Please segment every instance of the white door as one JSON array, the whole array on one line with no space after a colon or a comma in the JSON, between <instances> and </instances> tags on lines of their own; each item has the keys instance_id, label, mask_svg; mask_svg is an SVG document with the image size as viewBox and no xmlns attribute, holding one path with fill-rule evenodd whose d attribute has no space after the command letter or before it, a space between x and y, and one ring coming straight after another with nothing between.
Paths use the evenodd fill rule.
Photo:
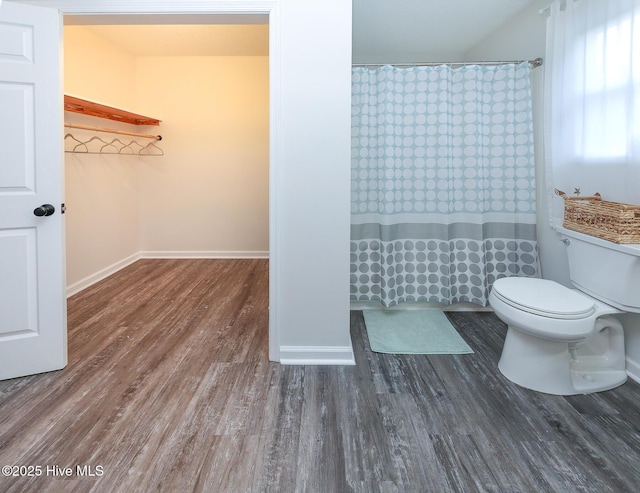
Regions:
<instances>
[{"instance_id":1,"label":"white door","mask_svg":"<svg viewBox=\"0 0 640 493\"><path fill-rule=\"evenodd\" d=\"M0 380L59 369L65 366L67 361L65 279L64 270L64 222L61 210L63 188L62 161L62 104L60 46L62 17L57 10L5 2L0 5ZM52 205L56 210L49 215L45 204Z\"/></svg>"}]
</instances>

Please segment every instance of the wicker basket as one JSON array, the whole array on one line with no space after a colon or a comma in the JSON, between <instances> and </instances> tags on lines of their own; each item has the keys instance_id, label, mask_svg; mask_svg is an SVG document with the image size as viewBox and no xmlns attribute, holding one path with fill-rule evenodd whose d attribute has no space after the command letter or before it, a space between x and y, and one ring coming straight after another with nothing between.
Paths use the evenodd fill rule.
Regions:
<instances>
[{"instance_id":1,"label":"wicker basket","mask_svg":"<svg viewBox=\"0 0 640 493\"><path fill-rule=\"evenodd\" d=\"M574 197L567 196L564 192L556 189L555 193L564 199L564 216L563 227L617 243L622 244L640 243L640 206L630 205L602 200L598 192L594 196Z\"/></svg>"}]
</instances>

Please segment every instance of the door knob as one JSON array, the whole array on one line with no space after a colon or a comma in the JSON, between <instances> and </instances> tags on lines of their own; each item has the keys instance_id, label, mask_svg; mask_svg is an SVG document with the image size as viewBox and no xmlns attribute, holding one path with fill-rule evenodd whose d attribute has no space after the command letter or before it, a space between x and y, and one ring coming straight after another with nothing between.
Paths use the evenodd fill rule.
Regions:
<instances>
[{"instance_id":1,"label":"door knob","mask_svg":"<svg viewBox=\"0 0 640 493\"><path fill-rule=\"evenodd\" d=\"M33 211L35 215L39 217L52 215L55 211L55 207L53 205L49 204L43 204L42 206L38 207Z\"/></svg>"}]
</instances>

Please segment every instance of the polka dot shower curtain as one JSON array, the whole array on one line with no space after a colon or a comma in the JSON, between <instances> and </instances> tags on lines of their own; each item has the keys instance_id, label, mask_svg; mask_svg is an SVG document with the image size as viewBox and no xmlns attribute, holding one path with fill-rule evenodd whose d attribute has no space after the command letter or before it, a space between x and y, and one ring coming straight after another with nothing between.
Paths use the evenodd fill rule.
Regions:
<instances>
[{"instance_id":1,"label":"polka dot shower curtain","mask_svg":"<svg viewBox=\"0 0 640 493\"><path fill-rule=\"evenodd\" d=\"M501 276L538 276L535 201L535 176L529 63L493 66L480 65L397 68L352 68L351 300L356 301L377 301L386 306L415 301L439 302L446 304L467 301L485 306L492 283Z\"/></svg>"}]
</instances>

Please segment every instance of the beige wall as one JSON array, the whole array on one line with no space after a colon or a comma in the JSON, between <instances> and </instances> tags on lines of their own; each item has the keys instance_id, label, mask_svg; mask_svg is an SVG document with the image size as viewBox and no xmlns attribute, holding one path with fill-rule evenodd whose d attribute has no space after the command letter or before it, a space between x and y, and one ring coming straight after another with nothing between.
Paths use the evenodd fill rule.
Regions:
<instances>
[{"instance_id":1,"label":"beige wall","mask_svg":"<svg viewBox=\"0 0 640 493\"><path fill-rule=\"evenodd\" d=\"M95 35L87 28L83 26L64 26L64 93L82 97L90 97L99 102L113 105L136 112L136 94L134 89L136 80L135 75L135 57L114 47L114 45ZM106 120L94 120L98 126Z\"/></svg>"},{"instance_id":2,"label":"beige wall","mask_svg":"<svg viewBox=\"0 0 640 493\"><path fill-rule=\"evenodd\" d=\"M269 172L268 57L145 57L137 59L137 77L138 103L144 112L155 115L163 121L160 127L164 157L141 167L141 229L143 250L150 252L195 251L216 252L235 252L242 255L265 254L268 250L268 184Z\"/></svg>"},{"instance_id":3,"label":"beige wall","mask_svg":"<svg viewBox=\"0 0 640 493\"><path fill-rule=\"evenodd\" d=\"M268 179L269 100L268 57L133 57L94 35L84 26L66 26L65 31L65 92L161 119L161 127L138 127L67 113L64 119L93 125L162 135L163 157L148 157L66 154L67 248L67 281L71 293L109 273L139 256L189 256L266 255L268 251Z\"/></svg>"},{"instance_id":4,"label":"beige wall","mask_svg":"<svg viewBox=\"0 0 640 493\"><path fill-rule=\"evenodd\" d=\"M98 278L104 270L119 264L134 255L140 250L139 232L139 196L138 163L136 158L104 155L91 155L65 153L65 188L67 247L67 286L76 286L84 280ZM115 50L100 38L93 36L85 27L65 27L64 40L64 87L65 93L127 108L134 106L135 94L135 60L132 56ZM65 121L95 126L126 129L130 126L65 112ZM94 134L76 130L65 130L77 136L90 137ZM70 141L65 139L65 148L70 148ZM105 138L116 137L105 134Z\"/></svg>"}]
</instances>

